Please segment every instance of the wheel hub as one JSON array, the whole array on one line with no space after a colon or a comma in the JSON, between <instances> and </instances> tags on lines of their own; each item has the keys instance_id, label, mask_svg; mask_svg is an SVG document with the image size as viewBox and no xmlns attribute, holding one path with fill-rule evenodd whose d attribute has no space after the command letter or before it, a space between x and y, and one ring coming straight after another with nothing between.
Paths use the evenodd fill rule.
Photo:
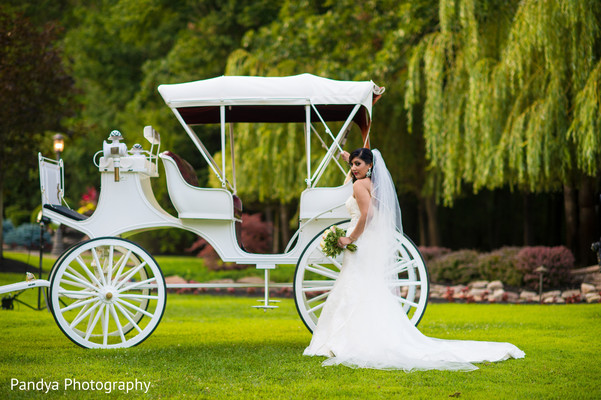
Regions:
<instances>
[{"instance_id":1,"label":"wheel hub","mask_svg":"<svg viewBox=\"0 0 601 400\"><path fill-rule=\"evenodd\" d=\"M112 304L116 302L117 298L118 298L116 289L113 287L105 287L100 293L100 297L102 301L106 304Z\"/></svg>"}]
</instances>

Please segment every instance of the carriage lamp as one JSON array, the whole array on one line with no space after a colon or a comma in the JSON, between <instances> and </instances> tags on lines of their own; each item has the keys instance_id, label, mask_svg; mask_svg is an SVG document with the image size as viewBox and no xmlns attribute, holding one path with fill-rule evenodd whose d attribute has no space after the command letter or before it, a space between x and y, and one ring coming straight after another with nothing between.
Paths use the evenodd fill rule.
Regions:
<instances>
[{"instance_id":1,"label":"carriage lamp","mask_svg":"<svg viewBox=\"0 0 601 400\"><path fill-rule=\"evenodd\" d=\"M108 138L111 143L104 142L103 151L105 157L113 158L114 172L114 176L115 182L119 182L120 178L119 170L120 166L120 157L127 156L127 148L126 144L120 142L123 138L122 134L117 130L112 130Z\"/></svg>"},{"instance_id":2,"label":"carriage lamp","mask_svg":"<svg viewBox=\"0 0 601 400\"><path fill-rule=\"evenodd\" d=\"M55 134L53 137L53 147L56 154L57 160L60 160L60 156L64 149L64 139L63 135L59 134Z\"/></svg>"},{"instance_id":3,"label":"carriage lamp","mask_svg":"<svg viewBox=\"0 0 601 400\"><path fill-rule=\"evenodd\" d=\"M543 304L542 303L543 279L543 274L547 272L549 270L542 265L540 266L533 271L539 274L539 303Z\"/></svg>"}]
</instances>

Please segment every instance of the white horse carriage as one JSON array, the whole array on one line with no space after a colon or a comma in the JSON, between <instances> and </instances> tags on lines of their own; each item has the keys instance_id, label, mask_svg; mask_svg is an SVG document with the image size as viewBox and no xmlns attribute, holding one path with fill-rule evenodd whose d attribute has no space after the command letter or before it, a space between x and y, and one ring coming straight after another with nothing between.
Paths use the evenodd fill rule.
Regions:
<instances>
[{"instance_id":1,"label":"white horse carriage","mask_svg":"<svg viewBox=\"0 0 601 400\"><path fill-rule=\"evenodd\" d=\"M209 242L224 262L251 264L264 271L264 298L258 308L276 308L269 297L269 272L279 264L296 264L293 288L298 313L309 330L314 329L325 301L340 271L343 256L333 259L322 254L319 245L323 231L333 225L345 227L350 218L343 204L353 191L350 183L336 187L317 187L327 165L333 160L342 171L341 182L348 171L335 158L351 129L351 123L357 123L366 141L371 123L372 106L384 91L372 82L337 81L303 74L289 77L250 77L228 76L193 82L159 86L158 90L221 183L222 188L203 188L194 186L186 169L187 163L171 152L160 152L160 135L150 126L144 127L144 137L151 143L149 152L137 144L128 150L120 134L114 131L99 153L98 168L101 175L101 190L97 207L91 217L83 216L64 205L63 163L39 156L40 178L44 216L84 233L90 238L73 246L57 258L47 281L41 279L0 287L0 293L42 286L48 287L47 303L60 329L76 344L89 348L113 348L134 346L146 339L158 325L165 309L167 288L218 287L219 284L189 284L167 285L158 264L146 250L121 236L158 228L181 228L195 233ZM307 186L300 197L299 228L282 254L254 254L245 251L238 240L241 219L241 203L236 194L236 185L233 125L240 122L284 122L305 123ZM397 239L398 262L394 272L399 278L390 282L401 305L416 325L422 318L428 299L428 274L417 247L405 236L399 233ZM221 124L221 153L231 152L231 180L225 176L226 156L219 166L193 129L197 124ZM155 199L150 180L159 175L159 160L163 163L169 196L177 213L177 217L165 211ZM329 147L316 169L311 161L311 135L320 135L314 125L323 124ZM343 122L338 134L333 134L326 124L332 121ZM225 284L225 286L245 286L245 284ZM225 148L228 135L230 149Z\"/></svg>"}]
</instances>

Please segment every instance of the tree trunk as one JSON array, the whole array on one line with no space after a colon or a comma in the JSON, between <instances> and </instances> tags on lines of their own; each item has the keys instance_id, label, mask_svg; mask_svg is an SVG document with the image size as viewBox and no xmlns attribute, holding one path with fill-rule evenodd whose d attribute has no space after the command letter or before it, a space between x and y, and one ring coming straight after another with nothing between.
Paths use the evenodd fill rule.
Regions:
<instances>
[{"instance_id":1,"label":"tree trunk","mask_svg":"<svg viewBox=\"0 0 601 400\"><path fill-rule=\"evenodd\" d=\"M598 240L598 236L595 211L594 179L590 177L583 177L578 194L579 218L579 253L577 259L579 259L581 265L586 266L594 264L596 258L594 253L591 249L591 244Z\"/></svg>"},{"instance_id":2,"label":"tree trunk","mask_svg":"<svg viewBox=\"0 0 601 400\"><path fill-rule=\"evenodd\" d=\"M428 196L425 200L426 209L428 224L428 242L429 246L440 246L440 237L438 225L437 210L437 205L434 196Z\"/></svg>"},{"instance_id":3,"label":"tree trunk","mask_svg":"<svg viewBox=\"0 0 601 400\"><path fill-rule=\"evenodd\" d=\"M280 213L276 212L273 212L273 222L272 247L272 253L277 253L279 252L280 244Z\"/></svg>"},{"instance_id":4,"label":"tree trunk","mask_svg":"<svg viewBox=\"0 0 601 400\"><path fill-rule=\"evenodd\" d=\"M523 199L523 246L531 246L533 243L533 237L532 239L533 231L533 226L531 208L531 196L529 193L525 192L522 197Z\"/></svg>"},{"instance_id":5,"label":"tree trunk","mask_svg":"<svg viewBox=\"0 0 601 400\"><path fill-rule=\"evenodd\" d=\"M289 204L280 204L280 215L281 235L282 251L288 243L290 239L290 232L289 209Z\"/></svg>"},{"instance_id":6,"label":"tree trunk","mask_svg":"<svg viewBox=\"0 0 601 400\"><path fill-rule=\"evenodd\" d=\"M578 255L578 213L577 192L575 188L564 183L564 206L566 226L566 241L567 247L571 250L576 258Z\"/></svg>"},{"instance_id":7,"label":"tree trunk","mask_svg":"<svg viewBox=\"0 0 601 400\"><path fill-rule=\"evenodd\" d=\"M418 244L421 246L427 246L427 241L426 237L427 231L425 220L425 205L424 207L425 199L422 197L418 197L418 220L419 236L419 240Z\"/></svg>"}]
</instances>

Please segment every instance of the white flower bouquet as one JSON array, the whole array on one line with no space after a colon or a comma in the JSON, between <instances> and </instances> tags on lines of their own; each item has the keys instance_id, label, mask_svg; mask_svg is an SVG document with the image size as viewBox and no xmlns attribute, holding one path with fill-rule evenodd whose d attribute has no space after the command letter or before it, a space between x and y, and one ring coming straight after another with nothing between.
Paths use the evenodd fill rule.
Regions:
<instances>
[{"instance_id":1,"label":"white flower bouquet","mask_svg":"<svg viewBox=\"0 0 601 400\"><path fill-rule=\"evenodd\" d=\"M326 230L322 236L322 240L320 244L321 249L324 254L329 257L336 257L345 249L338 246L338 238L346 236L346 231L334 225ZM357 245L350 243L352 244L347 245L346 249L352 252L357 251Z\"/></svg>"}]
</instances>

